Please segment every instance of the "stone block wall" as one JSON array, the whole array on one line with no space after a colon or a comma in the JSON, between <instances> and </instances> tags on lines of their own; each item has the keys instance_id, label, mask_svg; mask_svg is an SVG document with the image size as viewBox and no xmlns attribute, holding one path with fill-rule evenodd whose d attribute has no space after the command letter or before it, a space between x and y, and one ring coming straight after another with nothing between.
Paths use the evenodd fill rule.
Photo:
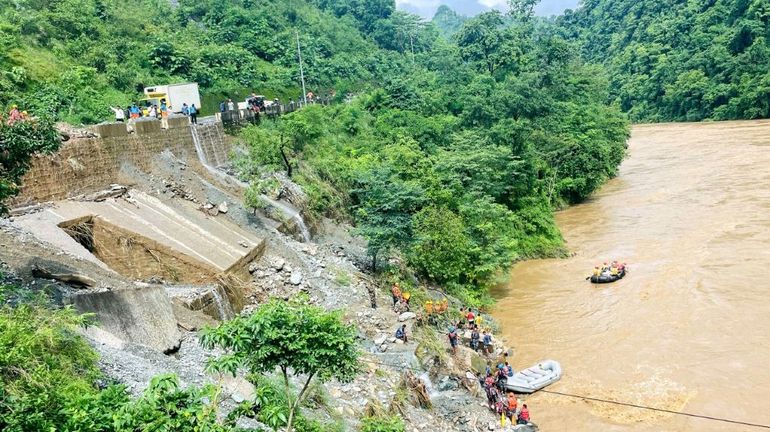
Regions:
<instances>
[{"instance_id":1,"label":"stone block wall","mask_svg":"<svg viewBox=\"0 0 770 432\"><path fill-rule=\"evenodd\" d=\"M205 156L205 160L210 166L218 167L227 164L229 160L229 155L232 150L232 145L226 138L222 124L219 121L214 123L197 125L194 132L196 133L200 143L201 149Z\"/></svg>"},{"instance_id":2,"label":"stone block wall","mask_svg":"<svg viewBox=\"0 0 770 432\"><path fill-rule=\"evenodd\" d=\"M120 166L124 163L130 163L143 170L150 170L152 158L169 148L179 159L187 160L191 165L197 165L198 159L190 128L159 129L145 134L114 135L110 131L105 138L76 138L63 144L59 151L52 155L38 155L33 158L30 169L24 177L20 195L9 202L11 208L44 202L64 199L99 190L119 181ZM160 122L147 122L143 123L156 123L159 128Z\"/></svg>"}]
</instances>

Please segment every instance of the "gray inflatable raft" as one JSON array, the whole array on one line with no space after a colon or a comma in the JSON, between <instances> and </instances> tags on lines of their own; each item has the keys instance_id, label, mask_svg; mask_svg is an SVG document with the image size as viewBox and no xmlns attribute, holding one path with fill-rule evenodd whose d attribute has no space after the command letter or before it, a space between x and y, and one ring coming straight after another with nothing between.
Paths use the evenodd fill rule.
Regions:
<instances>
[{"instance_id":1,"label":"gray inflatable raft","mask_svg":"<svg viewBox=\"0 0 770 432\"><path fill-rule=\"evenodd\" d=\"M532 393L545 387L559 380L562 374L562 369L560 363L554 360L544 360L536 365L518 372L511 377L508 377L506 381L506 389L518 393Z\"/></svg>"}]
</instances>

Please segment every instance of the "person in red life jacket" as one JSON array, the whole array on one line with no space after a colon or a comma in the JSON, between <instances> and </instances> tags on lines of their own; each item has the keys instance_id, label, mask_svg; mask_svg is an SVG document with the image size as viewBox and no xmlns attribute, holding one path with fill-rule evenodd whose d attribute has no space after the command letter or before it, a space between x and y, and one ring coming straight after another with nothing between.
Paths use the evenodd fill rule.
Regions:
<instances>
[{"instance_id":1,"label":"person in red life jacket","mask_svg":"<svg viewBox=\"0 0 770 432\"><path fill-rule=\"evenodd\" d=\"M526 424L530 422L530 412L529 412L527 404L523 404L522 410L519 414L518 419L518 424Z\"/></svg>"},{"instance_id":2,"label":"person in red life jacket","mask_svg":"<svg viewBox=\"0 0 770 432\"><path fill-rule=\"evenodd\" d=\"M488 401L488 406L490 409L494 409L495 402L496 400L496 396L497 390L495 386L495 382L494 377L488 372L483 384Z\"/></svg>"},{"instance_id":3,"label":"person in red life jacket","mask_svg":"<svg viewBox=\"0 0 770 432\"><path fill-rule=\"evenodd\" d=\"M470 329L474 329L475 327L475 315L469 307L466 315L466 319L468 323Z\"/></svg>"}]
</instances>

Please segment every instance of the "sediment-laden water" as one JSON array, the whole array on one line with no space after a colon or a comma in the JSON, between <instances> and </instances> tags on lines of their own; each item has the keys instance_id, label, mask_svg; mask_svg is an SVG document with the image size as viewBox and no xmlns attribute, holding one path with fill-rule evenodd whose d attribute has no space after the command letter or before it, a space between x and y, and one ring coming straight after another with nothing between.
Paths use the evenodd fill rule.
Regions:
<instances>
[{"instance_id":1,"label":"sediment-laden water","mask_svg":"<svg viewBox=\"0 0 770 432\"><path fill-rule=\"evenodd\" d=\"M770 425L770 121L717 123L648 125L634 127L628 154L618 178L611 181L589 201L559 213L556 218L574 258L534 261L517 264L512 270L509 283L495 293L499 300L494 316L503 323L505 339L516 348L515 365L520 368L546 358L561 360L566 376L551 389L591 396ZM533 418L545 431L737 431L758 429L581 401L540 393L530 399ZM607 285L592 285L584 279L595 265L613 258L627 262L631 271L623 281Z\"/></svg>"}]
</instances>

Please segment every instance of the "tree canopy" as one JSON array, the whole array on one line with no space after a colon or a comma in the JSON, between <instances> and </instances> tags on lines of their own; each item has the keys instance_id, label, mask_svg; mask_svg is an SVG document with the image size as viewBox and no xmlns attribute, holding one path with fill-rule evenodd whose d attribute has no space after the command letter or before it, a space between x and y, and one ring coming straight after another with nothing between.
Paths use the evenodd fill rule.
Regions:
<instances>
[{"instance_id":1,"label":"tree canopy","mask_svg":"<svg viewBox=\"0 0 770 432\"><path fill-rule=\"evenodd\" d=\"M636 121L685 121L765 118L770 117L770 69L766 66L770 60L770 4L765 0L724 0L702 1L660 0L585 0L576 11L567 13L558 19L559 30L565 37L579 42L586 60L603 64L608 69L611 80L610 100L616 103Z\"/></svg>"},{"instance_id":2,"label":"tree canopy","mask_svg":"<svg viewBox=\"0 0 770 432\"><path fill-rule=\"evenodd\" d=\"M343 323L340 312L327 312L321 308L307 304L303 297L290 303L279 300L273 300L261 306L249 316L240 316L213 329L205 329L200 340L204 346L210 348L219 347L227 352L210 363L212 369L236 374L240 369L259 375L279 370L284 380L284 386L289 407L287 431L291 431L295 414L313 378L323 382L333 379L343 382L352 382L359 370L359 354L356 342L356 329L351 325ZM303 384L297 396L293 397L289 378L290 374L302 378Z\"/></svg>"}]
</instances>

